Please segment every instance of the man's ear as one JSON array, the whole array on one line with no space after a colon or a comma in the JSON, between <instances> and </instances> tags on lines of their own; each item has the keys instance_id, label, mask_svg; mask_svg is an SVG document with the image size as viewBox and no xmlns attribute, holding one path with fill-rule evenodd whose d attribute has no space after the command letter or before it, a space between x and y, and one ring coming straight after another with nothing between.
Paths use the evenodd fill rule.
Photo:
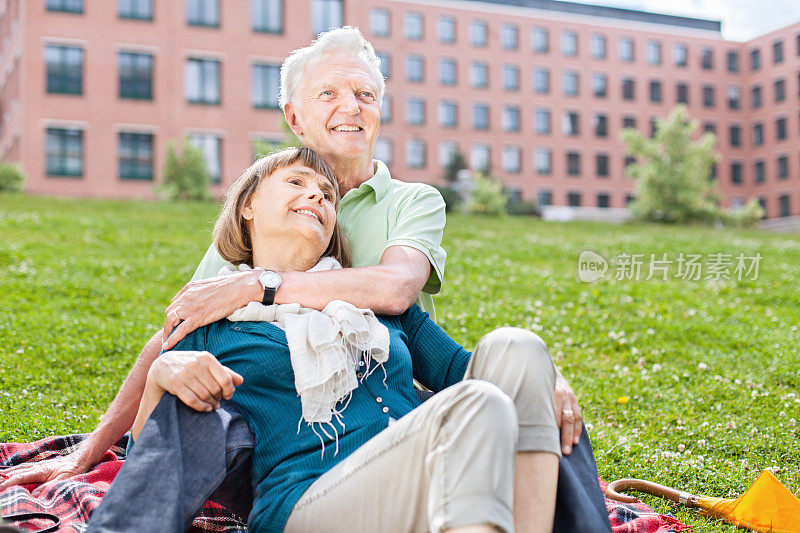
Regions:
<instances>
[{"instance_id":1,"label":"man's ear","mask_svg":"<svg viewBox=\"0 0 800 533\"><path fill-rule=\"evenodd\" d=\"M295 104L292 102L288 102L284 107L284 113L285 119L290 128L295 135L299 137L303 136L303 130L296 108Z\"/></svg>"}]
</instances>

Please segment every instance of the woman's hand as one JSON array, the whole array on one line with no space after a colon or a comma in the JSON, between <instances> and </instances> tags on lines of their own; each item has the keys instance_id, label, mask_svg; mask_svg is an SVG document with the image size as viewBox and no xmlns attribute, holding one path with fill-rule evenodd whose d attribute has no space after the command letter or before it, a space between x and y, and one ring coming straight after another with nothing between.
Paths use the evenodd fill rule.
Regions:
<instances>
[{"instance_id":1,"label":"woman's hand","mask_svg":"<svg viewBox=\"0 0 800 533\"><path fill-rule=\"evenodd\" d=\"M38 484L57 481L88 472L92 466L83 464L82 459L82 454L77 451L70 454L30 463L24 463L8 469L0 470L0 491L16 485L33 484ZM33 491L33 496L37 496L44 487L40 487Z\"/></svg>"},{"instance_id":2,"label":"woman's hand","mask_svg":"<svg viewBox=\"0 0 800 533\"><path fill-rule=\"evenodd\" d=\"M556 369L555 394L555 398L554 396L556 420L561 433L562 454L566 455L570 454L574 445L578 444L580 436L582 432L582 413L574 393L570 386L558 369Z\"/></svg>"},{"instance_id":3,"label":"woman's hand","mask_svg":"<svg viewBox=\"0 0 800 533\"><path fill-rule=\"evenodd\" d=\"M230 399L236 387L243 382L242 376L221 364L213 355L207 352L189 351L170 351L162 354L153 364L148 373L146 389L155 392L168 392L176 396L186 405L198 411L208 412L219 407L221 398Z\"/></svg>"}]
</instances>

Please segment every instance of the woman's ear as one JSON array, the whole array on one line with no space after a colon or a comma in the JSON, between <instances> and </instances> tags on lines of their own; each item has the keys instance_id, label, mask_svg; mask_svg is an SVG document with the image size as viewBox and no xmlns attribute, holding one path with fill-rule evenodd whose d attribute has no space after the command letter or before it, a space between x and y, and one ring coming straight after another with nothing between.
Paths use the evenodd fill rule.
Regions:
<instances>
[{"instance_id":1,"label":"woman's ear","mask_svg":"<svg viewBox=\"0 0 800 533\"><path fill-rule=\"evenodd\" d=\"M241 209L241 216L246 220L253 220L254 216L254 210L252 206L252 195L245 203Z\"/></svg>"}]
</instances>

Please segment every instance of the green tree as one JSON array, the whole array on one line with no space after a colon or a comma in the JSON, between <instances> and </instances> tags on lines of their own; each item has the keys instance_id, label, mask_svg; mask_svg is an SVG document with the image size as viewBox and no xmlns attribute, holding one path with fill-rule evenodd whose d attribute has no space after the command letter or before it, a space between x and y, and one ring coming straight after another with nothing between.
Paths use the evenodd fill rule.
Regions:
<instances>
[{"instance_id":1,"label":"green tree","mask_svg":"<svg viewBox=\"0 0 800 533\"><path fill-rule=\"evenodd\" d=\"M464 154L457 150L452 155L450 160L444 170L443 178L446 183L455 183L457 180L459 171L470 168L468 167Z\"/></svg>"},{"instance_id":2,"label":"green tree","mask_svg":"<svg viewBox=\"0 0 800 533\"><path fill-rule=\"evenodd\" d=\"M0 160L0 192L18 192L22 191L23 185L26 177L18 165L10 162Z\"/></svg>"},{"instance_id":3,"label":"green tree","mask_svg":"<svg viewBox=\"0 0 800 533\"><path fill-rule=\"evenodd\" d=\"M300 139L294 134L283 116L280 121L279 126L283 134L282 140L278 142L271 142L261 139L254 140L254 160L258 159L272 152L292 147L302 147L303 145Z\"/></svg>"},{"instance_id":4,"label":"green tree","mask_svg":"<svg viewBox=\"0 0 800 533\"><path fill-rule=\"evenodd\" d=\"M502 216L507 214L506 208L508 201L508 195L503 189L502 185L497 179L482 173L476 173L473 178L474 187L470 194L468 204L469 213L496 216Z\"/></svg>"},{"instance_id":5,"label":"green tree","mask_svg":"<svg viewBox=\"0 0 800 533\"><path fill-rule=\"evenodd\" d=\"M654 136L651 140L632 128L623 130L621 137L627 148L627 155L635 157L637 163L627 166L626 175L637 181L637 195L630 208L635 217L642 220L666 223L713 222L718 216L716 185L711 176L711 169L717 158L714 148L716 141L714 134L706 132L697 142L692 139L698 127L697 121L688 119L685 106L679 105L672 110L666 120L658 119Z\"/></svg>"},{"instance_id":6,"label":"green tree","mask_svg":"<svg viewBox=\"0 0 800 533\"><path fill-rule=\"evenodd\" d=\"M164 195L171 200L207 200L212 197L207 187L211 181L211 177L207 169L202 151L193 145L188 137L184 139L181 153L177 153L173 142L168 143L166 160L164 170L164 181L160 188Z\"/></svg>"}]
</instances>

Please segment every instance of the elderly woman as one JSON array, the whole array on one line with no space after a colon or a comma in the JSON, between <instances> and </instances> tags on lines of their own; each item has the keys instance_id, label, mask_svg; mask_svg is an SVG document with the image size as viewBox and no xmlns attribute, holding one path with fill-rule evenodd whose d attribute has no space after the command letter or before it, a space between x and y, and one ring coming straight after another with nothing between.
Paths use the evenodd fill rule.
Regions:
<instances>
[{"instance_id":1,"label":"elderly woman","mask_svg":"<svg viewBox=\"0 0 800 533\"><path fill-rule=\"evenodd\" d=\"M182 459L186 490L193 493L196 507L162 512L160 524L132 521L130 509L142 509L136 498L170 468L176 453L200 456L213 455L219 445L207 428L200 429L204 443L178 442L164 448L150 449L183 416L193 416L198 424L235 425L242 416L255 439L251 473L255 501L248 520L251 531L514 531L548 531L552 526L560 442L553 404L555 370L541 339L526 330L507 329L485 336L472 355L450 338L415 305L400 316L378 317L343 302L333 302L321 312L290 305L266 306L254 302L228 317L194 331L152 365L133 429L136 445L92 521L88 531L179 530L197 509L222 480L215 473L198 482L194 476L198 468ZM214 231L216 248L231 262L267 272L318 269L348 263L346 248L336 226L337 183L332 172L314 152L306 148L284 150L257 161L231 188ZM176 402L174 395L187 396L189 390L201 409L209 397L222 405L213 412L199 413ZM422 405L412 385L412 377L438 393ZM525 471L515 470L518 455L527 455ZM194 445L203 451L186 451Z\"/></svg>"}]
</instances>

